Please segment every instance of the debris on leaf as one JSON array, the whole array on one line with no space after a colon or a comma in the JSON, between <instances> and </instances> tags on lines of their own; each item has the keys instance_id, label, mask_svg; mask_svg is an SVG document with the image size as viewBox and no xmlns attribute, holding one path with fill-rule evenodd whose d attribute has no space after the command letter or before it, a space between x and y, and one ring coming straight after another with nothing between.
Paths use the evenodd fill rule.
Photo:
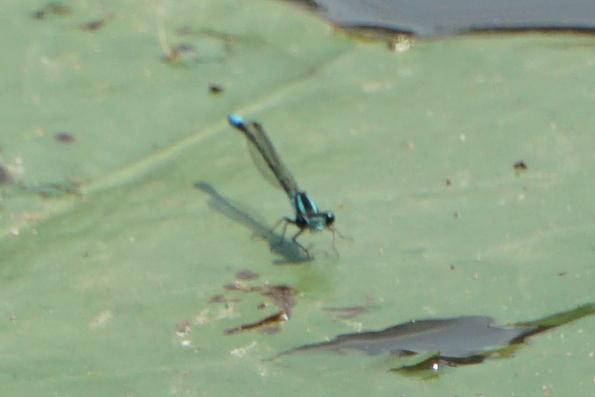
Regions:
<instances>
[{"instance_id":1,"label":"debris on leaf","mask_svg":"<svg viewBox=\"0 0 595 397\"><path fill-rule=\"evenodd\" d=\"M242 269L235 273L235 276L237 280L251 280L259 278L259 274L246 269Z\"/></svg>"},{"instance_id":2,"label":"debris on leaf","mask_svg":"<svg viewBox=\"0 0 595 397\"><path fill-rule=\"evenodd\" d=\"M58 2L51 2L35 11L34 11L32 15L34 19L40 19L38 20L44 19L50 15L65 16L71 14L72 10L70 7Z\"/></svg>"},{"instance_id":3,"label":"debris on leaf","mask_svg":"<svg viewBox=\"0 0 595 397\"><path fill-rule=\"evenodd\" d=\"M524 172L528 170L528 168L525 162L521 160L514 163L513 167L517 175L519 175Z\"/></svg>"},{"instance_id":4,"label":"debris on leaf","mask_svg":"<svg viewBox=\"0 0 595 397\"><path fill-rule=\"evenodd\" d=\"M222 85L214 83L210 83L212 84L209 84L209 90L211 94L216 95L223 93L224 89Z\"/></svg>"},{"instance_id":5,"label":"debris on leaf","mask_svg":"<svg viewBox=\"0 0 595 397\"><path fill-rule=\"evenodd\" d=\"M64 143L71 143L75 141L75 138L73 134L68 132L59 132L54 135L54 137L57 142Z\"/></svg>"}]
</instances>

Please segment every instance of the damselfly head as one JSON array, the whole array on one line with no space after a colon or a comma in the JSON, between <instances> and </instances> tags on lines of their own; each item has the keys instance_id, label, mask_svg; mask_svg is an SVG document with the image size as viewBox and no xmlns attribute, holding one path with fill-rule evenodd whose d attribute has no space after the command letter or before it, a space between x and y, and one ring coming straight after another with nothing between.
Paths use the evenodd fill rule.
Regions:
<instances>
[{"instance_id":1,"label":"damselfly head","mask_svg":"<svg viewBox=\"0 0 595 397\"><path fill-rule=\"evenodd\" d=\"M333 225L335 220L335 216L333 212L332 211L328 211L324 213L325 225L327 227L329 227Z\"/></svg>"},{"instance_id":2,"label":"damselfly head","mask_svg":"<svg viewBox=\"0 0 595 397\"><path fill-rule=\"evenodd\" d=\"M314 214L307 215L303 212L299 212L296 216L294 223L301 229L308 228L310 231L317 232L323 231L326 228L331 228L335 220L335 216L333 212L329 211L323 212L318 212Z\"/></svg>"}]
</instances>

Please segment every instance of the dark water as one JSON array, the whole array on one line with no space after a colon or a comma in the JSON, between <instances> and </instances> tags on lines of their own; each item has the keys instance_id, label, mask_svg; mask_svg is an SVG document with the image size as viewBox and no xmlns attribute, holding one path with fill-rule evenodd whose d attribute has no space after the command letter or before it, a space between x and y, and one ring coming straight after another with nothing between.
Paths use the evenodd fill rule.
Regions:
<instances>
[{"instance_id":1,"label":"dark water","mask_svg":"<svg viewBox=\"0 0 595 397\"><path fill-rule=\"evenodd\" d=\"M419 0L293 0L313 8L336 24L342 27L362 27L386 29L422 37L440 36L479 31L553 30L591 32L595 32L595 0Z\"/></svg>"},{"instance_id":2,"label":"dark water","mask_svg":"<svg viewBox=\"0 0 595 397\"><path fill-rule=\"evenodd\" d=\"M558 313L540 319L503 326L495 325L493 318L486 316L469 316L441 319L427 319L412 321L392 326L382 330L339 335L331 341L300 346L279 355L300 352L333 351L344 352L352 350L359 351L372 356L386 354L398 357L411 356L422 357L411 366L407 365L400 366L399 370L432 368L438 368L440 364L450 365L479 363L493 354L522 343L527 337L538 334L595 313L595 303L590 303L565 312Z\"/></svg>"}]
</instances>

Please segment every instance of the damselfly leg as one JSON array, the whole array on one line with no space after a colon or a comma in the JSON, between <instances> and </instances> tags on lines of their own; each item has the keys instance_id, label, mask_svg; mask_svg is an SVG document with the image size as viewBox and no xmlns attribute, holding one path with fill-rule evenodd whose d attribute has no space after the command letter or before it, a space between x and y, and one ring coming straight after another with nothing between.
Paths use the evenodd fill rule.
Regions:
<instances>
[{"instance_id":1,"label":"damselfly leg","mask_svg":"<svg viewBox=\"0 0 595 397\"><path fill-rule=\"evenodd\" d=\"M301 244L296 240L307 228L300 228L296 221L292 219L287 217L283 217L276 222L271 229L270 233L273 234L276 229L282 224L282 229L281 236L279 241L279 245L282 245L284 243L288 225L291 224L296 225L299 229L297 233L292 237L291 241L303 251L309 259L311 256L309 250L307 249Z\"/></svg>"},{"instance_id":2,"label":"damselfly leg","mask_svg":"<svg viewBox=\"0 0 595 397\"><path fill-rule=\"evenodd\" d=\"M328 226L327 229L331 231L332 235L332 242L333 250L338 258L340 257L339 253L336 247L336 236L338 236L343 240L347 240L353 242L354 240L352 237L344 235L333 225L332 226Z\"/></svg>"},{"instance_id":3,"label":"damselfly leg","mask_svg":"<svg viewBox=\"0 0 595 397\"><path fill-rule=\"evenodd\" d=\"M303 228L302 228L298 230L298 231L292 238L292 242L297 246L304 251L308 258L312 257L311 256L309 250L307 249L301 244L297 241L297 238L307 229Z\"/></svg>"}]
</instances>

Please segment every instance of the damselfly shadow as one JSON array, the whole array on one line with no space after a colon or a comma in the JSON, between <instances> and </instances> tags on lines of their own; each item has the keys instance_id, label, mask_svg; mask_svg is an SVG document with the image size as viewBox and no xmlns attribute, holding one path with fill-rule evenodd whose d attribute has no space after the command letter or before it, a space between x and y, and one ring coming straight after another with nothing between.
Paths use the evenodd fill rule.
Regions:
<instances>
[{"instance_id":1,"label":"damselfly shadow","mask_svg":"<svg viewBox=\"0 0 595 397\"><path fill-rule=\"evenodd\" d=\"M312 260L302 249L295 245L284 241L280 243L283 240L281 235L271 231L268 225L258 220L247 212L222 195L208 183L203 181L199 181L193 186L209 195L208 206L226 217L248 228L252 232L255 237L263 239L268 242L270 250L276 254L284 258L273 262L276 264L296 264Z\"/></svg>"}]
</instances>

